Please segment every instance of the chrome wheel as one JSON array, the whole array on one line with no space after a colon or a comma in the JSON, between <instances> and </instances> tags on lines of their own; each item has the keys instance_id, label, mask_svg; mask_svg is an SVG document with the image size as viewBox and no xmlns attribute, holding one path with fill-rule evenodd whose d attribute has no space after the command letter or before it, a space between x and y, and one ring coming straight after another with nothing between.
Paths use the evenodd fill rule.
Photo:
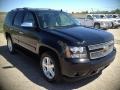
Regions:
<instances>
[{"instance_id":1,"label":"chrome wheel","mask_svg":"<svg viewBox=\"0 0 120 90\"><path fill-rule=\"evenodd\" d=\"M8 38L7 41L7 45L10 52L14 51L13 50L13 47L12 42L10 38Z\"/></svg>"},{"instance_id":2,"label":"chrome wheel","mask_svg":"<svg viewBox=\"0 0 120 90\"><path fill-rule=\"evenodd\" d=\"M55 76L55 67L53 61L50 57L44 57L42 61L42 69L45 76L49 79L53 79Z\"/></svg>"},{"instance_id":3,"label":"chrome wheel","mask_svg":"<svg viewBox=\"0 0 120 90\"><path fill-rule=\"evenodd\" d=\"M96 29L100 29L100 25L98 24L97 24L93 27Z\"/></svg>"}]
</instances>

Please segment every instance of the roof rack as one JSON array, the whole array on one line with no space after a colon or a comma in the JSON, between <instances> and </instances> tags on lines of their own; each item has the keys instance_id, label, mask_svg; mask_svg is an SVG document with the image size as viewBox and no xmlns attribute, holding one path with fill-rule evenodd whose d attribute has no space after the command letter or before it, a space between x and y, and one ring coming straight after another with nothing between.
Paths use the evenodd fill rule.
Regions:
<instances>
[{"instance_id":1,"label":"roof rack","mask_svg":"<svg viewBox=\"0 0 120 90\"><path fill-rule=\"evenodd\" d=\"M14 11L19 10L24 10L28 8L17 8L10 11Z\"/></svg>"},{"instance_id":2,"label":"roof rack","mask_svg":"<svg viewBox=\"0 0 120 90\"><path fill-rule=\"evenodd\" d=\"M12 11L23 10L53 10L55 9L45 8L35 8L25 7L23 8L17 8L12 10ZM62 11L62 10L63 9L59 10Z\"/></svg>"}]
</instances>

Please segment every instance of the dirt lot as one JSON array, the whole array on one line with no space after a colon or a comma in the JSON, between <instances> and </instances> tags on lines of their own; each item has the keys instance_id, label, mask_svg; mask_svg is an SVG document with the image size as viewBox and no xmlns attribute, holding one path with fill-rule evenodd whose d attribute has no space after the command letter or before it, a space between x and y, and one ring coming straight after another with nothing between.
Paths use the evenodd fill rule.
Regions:
<instances>
[{"instance_id":1,"label":"dirt lot","mask_svg":"<svg viewBox=\"0 0 120 90\"><path fill-rule=\"evenodd\" d=\"M0 90L43 90L47 89L52 90L70 90L74 89L81 90L120 90L120 29L116 29L112 30L108 30L108 32L110 32L114 34L116 41L115 47L117 48L117 53L116 57L114 61L110 66L106 68L100 76L94 80L95 77L91 78L93 79L88 79L81 81L69 83L65 83L65 82L58 84L53 84L49 83L41 77L41 73L40 73L38 60L35 59L37 58L32 57L32 58L26 55L21 52L18 52L18 53L14 55L10 55L6 47L6 41L3 35L4 34L0 34Z\"/></svg>"}]
</instances>

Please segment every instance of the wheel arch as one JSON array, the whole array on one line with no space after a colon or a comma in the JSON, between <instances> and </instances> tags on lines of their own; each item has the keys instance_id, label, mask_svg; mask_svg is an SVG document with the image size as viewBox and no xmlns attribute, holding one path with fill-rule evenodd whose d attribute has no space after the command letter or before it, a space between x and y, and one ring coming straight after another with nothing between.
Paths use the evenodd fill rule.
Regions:
<instances>
[{"instance_id":1,"label":"wheel arch","mask_svg":"<svg viewBox=\"0 0 120 90\"><path fill-rule=\"evenodd\" d=\"M41 58L42 53L49 51L53 53L55 55L59 62L60 64L60 59L59 52L53 48L48 46L40 46L39 49L38 53Z\"/></svg>"},{"instance_id":2,"label":"wheel arch","mask_svg":"<svg viewBox=\"0 0 120 90\"><path fill-rule=\"evenodd\" d=\"M48 51L52 52L53 56L55 56L55 57L57 60L58 66L61 73L61 67L60 69L61 65L60 56L58 51L53 48L52 48L48 46L40 46L39 49L39 54L38 52L40 59L41 57L41 55L46 52L50 52Z\"/></svg>"},{"instance_id":3,"label":"wheel arch","mask_svg":"<svg viewBox=\"0 0 120 90\"><path fill-rule=\"evenodd\" d=\"M8 37L12 38L11 37L10 33L6 32L5 33L5 38L7 39Z\"/></svg>"}]
</instances>

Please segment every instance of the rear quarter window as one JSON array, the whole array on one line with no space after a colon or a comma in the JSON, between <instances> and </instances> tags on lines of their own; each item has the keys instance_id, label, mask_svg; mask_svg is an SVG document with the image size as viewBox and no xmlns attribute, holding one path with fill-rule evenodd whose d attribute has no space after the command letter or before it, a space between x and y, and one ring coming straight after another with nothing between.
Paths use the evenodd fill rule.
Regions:
<instances>
[{"instance_id":1,"label":"rear quarter window","mask_svg":"<svg viewBox=\"0 0 120 90\"><path fill-rule=\"evenodd\" d=\"M17 12L16 16L15 14L14 25L16 26L20 26L23 20L24 12L25 11L21 11Z\"/></svg>"},{"instance_id":2,"label":"rear quarter window","mask_svg":"<svg viewBox=\"0 0 120 90\"><path fill-rule=\"evenodd\" d=\"M13 11L9 12L8 12L7 16L6 16L4 24L7 25L12 25L15 14L15 12Z\"/></svg>"}]
</instances>

